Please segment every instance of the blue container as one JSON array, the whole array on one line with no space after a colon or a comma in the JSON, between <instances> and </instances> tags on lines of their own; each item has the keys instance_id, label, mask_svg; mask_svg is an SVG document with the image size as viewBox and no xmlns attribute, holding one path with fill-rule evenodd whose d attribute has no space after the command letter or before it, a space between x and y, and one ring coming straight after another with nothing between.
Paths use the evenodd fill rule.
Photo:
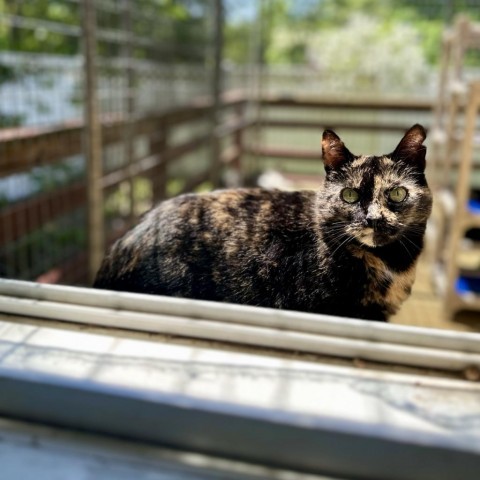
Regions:
<instances>
[{"instance_id":1,"label":"blue container","mask_svg":"<svg viewBox=\"0 0 480 480\"><path fill-rule=\"evenodd\" d=\"M480 214L480 199L469 199L467 205L468 210L472 213L475 214Z\"/></svg>"},{"instance_id":2,"label":"blue container","mask_svg":"<svg viewBox=\"0 0 480 480\"><path fill-rule=\"evenodd\" d=\"M480 294L480 278L473 278L461 276L457 279L456 286L456 290L458 294L473 293Z\"/></svg>"}]
</instances>

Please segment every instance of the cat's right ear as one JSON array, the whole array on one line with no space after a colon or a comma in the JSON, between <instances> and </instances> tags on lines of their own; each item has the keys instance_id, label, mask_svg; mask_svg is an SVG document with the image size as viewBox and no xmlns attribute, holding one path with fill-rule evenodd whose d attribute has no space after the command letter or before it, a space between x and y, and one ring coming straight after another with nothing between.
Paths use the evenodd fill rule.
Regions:
<instances>
[{"instance_id":1,"label":"cat's right ear","mask_svg":"<svg viewBox=\"0 0 480 480\"><path fill-rule=\"evenodd\" d=\"M427 135L425 128L418 124L414 124L405 134L393 153L390 155L392 159L400 161L423 171L425 170L426 162L425 158L426 156L426 146L423 145Z\"/></svg>"},{"instance_id":2,"label":"cat's right ear","mask_svg":"<svg viewBox=\"0 0 480 480\"><path fill-rule=\"evenodd\" d=\"M353 155L351 153L345 146L342 140L331 130L324 130L322 138L322 152L323 160L326 171L338 168L344 163L353 159Z\"/></svg>"}]
</instances>

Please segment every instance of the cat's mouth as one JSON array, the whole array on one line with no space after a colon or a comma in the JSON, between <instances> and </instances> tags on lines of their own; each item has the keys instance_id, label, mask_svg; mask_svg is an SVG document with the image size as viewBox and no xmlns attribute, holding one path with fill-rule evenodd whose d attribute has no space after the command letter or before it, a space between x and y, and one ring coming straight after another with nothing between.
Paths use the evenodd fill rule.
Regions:
<instances>
[{"instance_id":1,"label":"cat's mouth","mask_svg":"<svg viewBox=\"0 0 480 480\"><path fill-rule=\"evenodd\" d=\"M360 231L355 237L363 244L370 247L380 247L392 242L396 237L390 232L375 230L372 228L365 228Z\"/></svg>"}]
</instances>

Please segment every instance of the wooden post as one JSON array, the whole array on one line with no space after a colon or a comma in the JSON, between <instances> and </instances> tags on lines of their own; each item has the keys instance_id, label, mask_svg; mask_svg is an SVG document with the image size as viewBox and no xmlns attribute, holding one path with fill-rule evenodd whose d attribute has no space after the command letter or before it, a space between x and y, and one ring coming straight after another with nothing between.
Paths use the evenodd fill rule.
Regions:
<instances>
[{"instance_id":1,"label":"wooden post","mask_svg":"<svg viewBox=\"0 0 480 480\"><path fill-rule=\"evenodd\" d=\"M434 190L445 187L448 182L445 174L446 162L444 156L446 148L447 137L446 126L446 118L449 112L448 106L450 98L449 72L452 61L452 51L454 36L453 31L446 31L443 36L442 41L442 52L440 65L440 75L437 99L434 104L433 111L433 126L432 124L433 139L430 157L433 159L433 165L429 165L435 167L431 173L430 178L434 181L430 183Z\"/></svg>"},{"instance_id":2,"label":"wooden post","mask_svg":"<svg viewBox=\"0 0 480 480\"><path fill-rule=\"evenodd\" d=\"M221 178L221 174L220 141L217 134L217 130L220 122L223 81L222 63L224 40L223 30L224 24L224 17L223 0L214 0L213 5L213 16L214 20L213 27L213 48L211 64L212 72L212 88L211 127L211 178L214 188L220 186Z\"/></svg>"},{"instance_id":3,"label":"wooden post","mask_svg":"<svg viewBox=\"0 0 480 480\"><path fill-rule=\"evenodd\" d=\"M157 164L153 171L152 187L153 195L153 203L154 205L160 201L165 199L167 195L167 164L165 156L165 152L167 148L168 125L163 120L155 133L153 133L150 139L150 153L158 157Z\"/></svg>"},{"instance_id":4,"label":"wooden post","mask_svg":"<svg viewBox=\"0 0 480 480\"><path fill-rule=\"evenodd\" d=\"M126 78L125 126L124 127L124 148L126 160L126 167L128 172L129 194L129 225L132 226L136 218L136 205L134 188L135 184L134 169L135 162L133 141L134 143L135 129L133 119L135 108L135 98L134 94L135 82L135 72L132 63L133 50L132 47L133 29L132 22L132 0L123 0L123 25L124 33L128 36L122 48L124 58L127 60L127 66L125 70Z\"/></svg>"},{"instance_id":5,"label":"wooden post","mask_svg":"<svg viewBox=\"0 0 480 480\"><path fill-rule=\"evenodd\" d=\"M454 159L458 159L457 150L458 152L458 144L456 141L456 136L458 120L458 116L462 105L462 97L465 93L463 90L464 81L463 76L463 71L464 58L467 47L467 41L470 29L470 22L465 16L460 16L456 22L453 43L451 47L452 63L452 97L450 102L448 122L446 128L448 139L446 148L443 175L446 180L445 187L450 188L454 187L451 174L454 163Z\"/></svg>"},{"instance_id":6,"label":"wooden post","mask_svg":"<svg viewBox=\"0 0 480 480\"><path fill-rule=\"evenodd\" d=\"M95 0L83 0L83 19L84 77L84 96L85 100L84 111L85 127L84 131L85 151L87 170L87 224L88 246L88 272L90 281L93 281L104 254L104 223L102 177L103 173L102 162L102 148L101 125L99 119L99 110L97 94L97 70L96 65L97 53Z\"/></svg>"},{"instance_id":7,"label":"wooden post","mask_svg":"<svg viewBox=\"0 0 480 480\"><path fill-rule=\"evenodd\" d=\"M239 185L243 185L243 179L244 171L242 163L243 155L243 141L244 129L242 128L236 131L233 138L234 144L236 151L236 155L232 163L232 166L238 176ZM242 102L236 106L235 110L235 114L236 120L239 123L243 122L245 115L245 106Z\"/></svg>"}]
</instances>

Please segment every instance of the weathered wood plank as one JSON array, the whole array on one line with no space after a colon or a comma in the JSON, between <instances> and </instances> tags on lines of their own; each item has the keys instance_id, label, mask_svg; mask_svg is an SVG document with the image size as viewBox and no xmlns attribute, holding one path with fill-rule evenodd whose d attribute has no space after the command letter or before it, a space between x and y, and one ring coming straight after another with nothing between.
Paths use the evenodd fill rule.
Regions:
<instances>
[{"instance_id":1,"label":"weathered wood plank","mask_svg":"<svg viewBox=\"0 0 480 480\"><path fill-rule=\"evenodd\" d=\"M279 119L267 119L269 118L260 120L262 127L274 128L297 129L311 129L319 131L326 129L336 129L359 130L381 132L397 132L404 133L411 125L394 124L362 122L363 123L355 122L335 121L333 122L328 120L321 122L297 120Z\"/></svg>"},{"instance_id":2,"label":"weathered wood plank","mask_svg":"<svg viewBox=\"0 0 480 480\"><path fill-rule=\"evenodd\" d=\"M57 218L85 205L86 199L86 186L84 182L77 182L77 183L54 190L50 192L41 194L23 201L6 207L0 211L0 224L2 227L0 230L0 245L16 241L23 236L28 234L38 229Z\"/></svg>"},{"instance_id":3,"label":"weathered wood plank","mask_svg":"<svg viewBox=\"0 0 480 480\"><path fill-rule=\"evenodd\" d=\"M0 131L0 177L26 171L36 166L51 164L70 156L79 154L83 152L83 136L84 122L78 119L62 123L53 127L23 127L7 129ZM137 135L152 135L164 125L172 127L188 122L202 119L207 117L211 105L206 100L195 102L191 105L176 108L166 112L160 112L133 120L133 126ZM101 118L103 146L118 142L123 141L126 121L131 121L120 114L103 114ZM225 99L221 106L223 108L230 108L246 102L246 99L239 96Z\"/></svg>"},{"instance_id":4,"label":"weathered wood plank","mask_svg":"<svg viewBox=\"0 0 480 480\"><path fill-rule=\"evenodd\" d=\"M292 159L315 160L320 160L322 155L320 150L293 149L281 148L260 147L256 148L250 148L248 147L244 150L246 154L262 157L269 157L281 159Z\"/></svg>"}]
</instances>

